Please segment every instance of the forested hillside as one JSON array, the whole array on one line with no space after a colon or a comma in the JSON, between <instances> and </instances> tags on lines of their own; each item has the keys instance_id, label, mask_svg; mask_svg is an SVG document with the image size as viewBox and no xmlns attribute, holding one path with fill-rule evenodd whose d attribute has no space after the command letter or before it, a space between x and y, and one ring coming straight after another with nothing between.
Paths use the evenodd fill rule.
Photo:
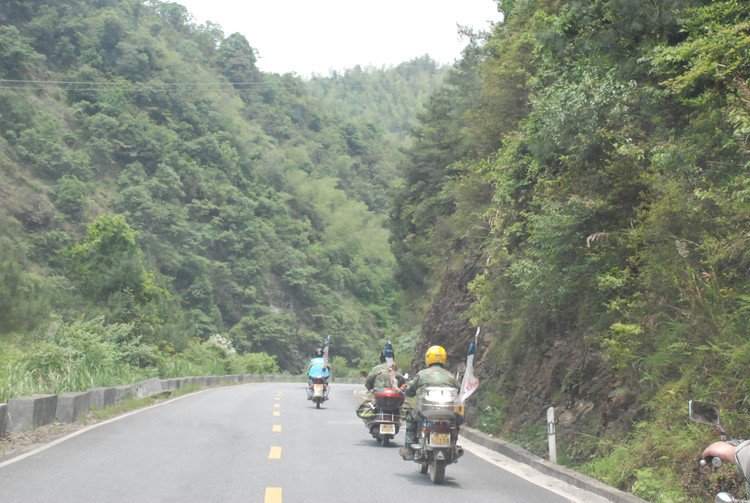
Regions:
<instances>
[{"instance_id":1,"label":"forested hillside","mask_svg":"<svg viewBox=\"0 0 750 503\"><path fill-rule=\"evenodd\" d=\"M10 0L0 3L0 333L0 401L12 392L57 392L145 375L214 372L299 372L325 337L330 337L337 375L367 369L376 361L378 344L400 332L386 220L386 196L398 177L398 153L386 137L393 133L370 118L350 116L320 105L305 82L291 75L262 74L255 66L256 54L246 37L225 34L214 24L197 25L182 5L163 1L117 0L95 2ZM417 104L439 84L436 64L427 58L400 66L411 81L397 73L388 78L395 90L413 87L412 111L400 118L415 117Z\"/></svg>"},{"instance_id":2,"label":"forested hillside","mask_svg":"<svg viewBox=\"0 0 750 503\"><path fill-rule=\"evenodd\" d=\"M732 466L712 474L698 469L695 459L714 436L708 427L687 423L689 398L719 402L731 433L750 435L747 370L749 358L750 178L747 138L750 133L750 3L703 0L502 0L492 33L472 35L461 60L451 69L438 68L428 56L388 69L357 69L311 80L258 72L252 41L209 23L198 26L180 4L153 0L3 0L0 9L0 402L12 392L59 392L159 375L238 372L298 372L324 337L331 336L335 372L359 372L375 362L378 345L391 338L403 363L415 355L412 371L420 369L424 347L437 343L447 347L451 369L461 370L470 338L482 327L476 362L481 388L468 401L468 423L542 455L546 452L546 409L556 407L559 461L653 502L706 501L716 485L739 492Z\"/></svg>"},{"instance_id":3,"label":"forested hillside","mask_svg":"<svg viewBox=\"0 0 750 503\"><path fill-rule=\"evenodd\" d=\"M720 402L730 432L748 437L749 273L750 265L748 139L750 119L750 3L733 1L545 0L505 0L498 2L503 16L480 49L467 55L430 102L407 152L406 183L392 199L392 237L401 286L412 291L414 313L426 313L416 354L430 342L447 346L453 367L459 369L476 326L482 327L479 349L480 391L472 397L471 423L543 455L546 451L546 409L556 407L559 460L652 501L707 501L717 486L740 493L732 466L712 475L695 463L704 446L718 437L707 427L687 423L687 403L690 398Z\"/></svg>"},{"instance_id":4,"label":"forested hillside","mask_svg":"<svg viewBox=\"0 0 750 503\"><path fill-rule=\"evenodd\" d=\"M409 142L411 130L415 126L417 116L432 95L442 84L450 69L446 66L440 67L429 56L425 55L412 61L403 63L391 68L355 67L341 73L333 72L327 77L314 77L308 81L306 86L312 97L325 108L359 122L375 124L384 132L393 145L401 148Z\"/></svg>"}]
</instances>

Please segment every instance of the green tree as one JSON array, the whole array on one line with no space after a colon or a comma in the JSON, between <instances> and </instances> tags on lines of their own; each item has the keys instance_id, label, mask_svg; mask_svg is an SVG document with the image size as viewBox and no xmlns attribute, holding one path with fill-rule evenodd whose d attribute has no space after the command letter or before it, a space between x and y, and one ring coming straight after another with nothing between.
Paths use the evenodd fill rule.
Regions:
<instances>
[{"instance_id":1,"label":"green tree","mask_svg":"<svg viewBox=\"0 0 750 503\"><path fill-rule=\"evenodd\" d=\"M142 252L136 241L137 234L127 223L121 215L108 216L104 214L88 226L88 231L84 239L69 249L69 276L80 289L87 299L106 299L115 303L122 302L123 297L132 299L137 304L145 304L167 297L167 292L155 282L155 274L147 269Z\"/></svg>"},{"instance_id":2,"label":"green tree","mask_svg":"<svg viewBox=\"0 0 750 503\"><path fill-rule=\"evenodd\" d=\"M55 188L55 193L56 205L60 211L74 219L77 220L81 217L85 209L88 198L87 189L86 185L74 176L64 175L60 180Z\"/></svg>"},{"instance_id":3,"label":"green tree","mask_svg":"<svg viewBox=\"0 0 750 503\"><path fill-rule=\"evenodd\" d=\"M15 26L11 25L0 26L0 74L5 79L13 80L20 79L28 76L28 72L35 64L39 64L45 61L44 56L36 52Z\"/></svg>"},{"instance_id":4,"label":"green tree","mask_svg":"<svg viewBox=\"0 0 750 503\"><path fill-rule=\"evenodd\" d=\"M247 89L251 83L258 81L260 77L260 73L256 67L257 58L254 50L249 44L244 36L238 33L234 33L221 42L217 55L217 63L225 77L239 89Z\"/></svg>"}]
</instances>

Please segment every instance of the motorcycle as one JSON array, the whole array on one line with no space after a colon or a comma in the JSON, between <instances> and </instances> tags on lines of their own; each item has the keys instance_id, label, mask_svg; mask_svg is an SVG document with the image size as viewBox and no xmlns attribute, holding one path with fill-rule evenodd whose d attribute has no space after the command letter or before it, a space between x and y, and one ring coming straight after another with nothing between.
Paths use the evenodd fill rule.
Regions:
<instances>
[{"instance_id":1,"label":"motorcycle","mask_svg":"<svg viewBox=\"0 0 750 503\"><path fill-rule=\"evenodd\" d=\"M321 404L328 399L329 390L329 386L327 381L325 377L320 375L311 377L311 381L312 393L309 398L313 401L318 409L320 408Z\"/></svg>"},{"instance_id":2,"label":"motorcycle","mask_svg":"<svg viewBox=\"0 0 750 503\"><path fill-rule=\"evenodd\" d=\"M374 401L370 403L371 410L361 413L361 417L373 438L384 447L388 447L391 440L398 434L401 423L401 409L404 402L404 395L400 389L390 388L376 388L373 393Z\"/></svg>"},{"instance_id":3,"label":"motorcycle","mask_svg":"<svg viewBox=\"0 0 750 503\"><path fill-rule=\"evenodd\" d=\"M462 447L457 444L460 422L460 415L456 413L454 404L459 390L449 387L427 387L418 395L417 408L422 418L422 427L419 432L418 443L411 446L414 451L414 461L420 465L420 473L425 474L429 472L430 480L437 485L444 482L446 465L457 462L464 452Z\"/></svg>"},{"instance_id":4,"label":"motorcycle","mask_svg":"<svg viewBox=\"0 0 750 503\"><path fill-rule=\"evenodd\" d=\"M717 428L720 434L721 440L736 446L742 441L733 439L727 440L727 432L720 423L719 407L711 403L689 400L689 419L694 422L711 425ZM746 499L737 498L726 492L719 492L715 497L715 503L750 503L750 500ZM711 465L716 468L723 466L723 459L716 457L709 456L700 460L700 466L706 466ZM742 474L746 473L746 468L743 466L738 466Z\"/></svg>"}]
</instances>

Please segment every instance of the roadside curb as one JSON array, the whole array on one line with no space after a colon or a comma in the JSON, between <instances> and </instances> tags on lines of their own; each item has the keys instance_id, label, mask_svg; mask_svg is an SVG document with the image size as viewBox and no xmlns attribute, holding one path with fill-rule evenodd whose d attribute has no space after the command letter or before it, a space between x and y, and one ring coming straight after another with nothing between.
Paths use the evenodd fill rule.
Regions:
<instances>
[{"instance_id":1,"label":"roadside curb","mask_svg":"<svg viewBox=\"0 0 750 503\"><path fill-rule=\"evenodd\" d=\"M499 453L513 460L530 466L540 472L553 477L607 499L615 503L648 503L647 501L630 494L607 485L591 477L581 474L563 466L552 463L538 456L532 454L518 446L493 437L467 426L462 426L460 435L465 438L481 446Z\"/></svg>"}]
</instances>

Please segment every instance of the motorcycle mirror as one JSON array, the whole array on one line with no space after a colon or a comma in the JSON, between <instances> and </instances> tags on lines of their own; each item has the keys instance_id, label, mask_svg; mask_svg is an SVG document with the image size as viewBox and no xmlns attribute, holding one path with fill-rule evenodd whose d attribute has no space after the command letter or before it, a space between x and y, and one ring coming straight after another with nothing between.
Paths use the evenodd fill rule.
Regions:
<instances>
[{"instance_id":1,"label":"motorcycle mirror","mask_svg":"<svg viewBox=\"0 0 750 503\"><path fill-rule=\"evenodd\" d=\"M689 417L691 421L704 424L719 426L720 422L719 407L714 404L692 400L689 400Z\"/></svg>"}]
</instances>

